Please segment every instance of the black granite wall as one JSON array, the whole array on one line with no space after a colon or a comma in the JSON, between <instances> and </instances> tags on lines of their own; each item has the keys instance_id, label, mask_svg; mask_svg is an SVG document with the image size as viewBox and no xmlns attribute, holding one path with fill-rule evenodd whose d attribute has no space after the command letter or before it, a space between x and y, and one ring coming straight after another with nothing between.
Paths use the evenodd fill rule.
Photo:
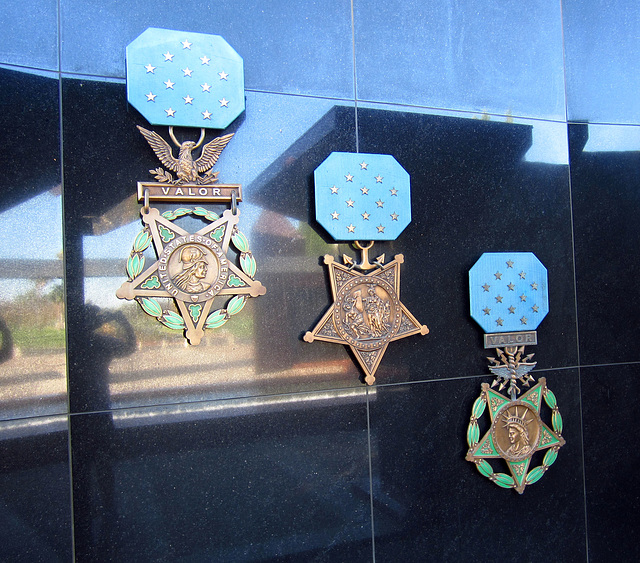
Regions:
<instances>
[{"instance_id":1,"label":"black granite wall","mask_svg":"<svg viewBox=\"0 0 640 563\"><path fill-rule=\"evenodd\" d=\"M565 561L637 560L638 442L634 428L640 366L637 293L640 198L640 13L628 3L576 0L527 2L334 0L295 2L220 1L215 3L82 0L27 0L0 6L0 174L0 559L8 561ZM149 26L222 35L245 60L246 112L226 130L236 134L216 165L222 182L243 184L240 225L258 262L257 277L268 289L220 329L208 331L200 346L188 348L181 334L163 327L132 304L115 299L135 235L142 229L134 188L157 163L135 126L147 121L125 101L124 48ZM483 252L533 251L549 270L550 312L538 329L535 377L544 377L559 401L566 443L550 470L521 494L495 486L465 460L467 424L482 382L490 382L481 330L469 317L467 272ZM411 175L413 221L396 241L376 244L377 254L403 254L401 301L432 332L391 343L370 388L349 353L344 346L302 340L331 303L322 255L355 252L330 240L313 217L313 170L333 151L392 154Z\"/></svg>"}]
</instances>

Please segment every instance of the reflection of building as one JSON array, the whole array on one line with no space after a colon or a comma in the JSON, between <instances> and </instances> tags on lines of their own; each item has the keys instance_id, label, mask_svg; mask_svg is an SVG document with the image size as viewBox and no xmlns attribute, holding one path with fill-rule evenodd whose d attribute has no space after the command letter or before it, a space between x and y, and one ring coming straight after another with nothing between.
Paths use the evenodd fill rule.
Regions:
<instances>
[{"instance_id":1,"label":"reflection of building","mask_svg":"<svg viewBox=\"0 0 640 563\"><path fill-rule=\"evenodd\" d=\"M0 228L6 243L0 246L0 313L11 328L15 355L0 366L0 559L8 560L79 561L106 560L433 561L536 559L606 561L614 544L619 560L637 560L635 483L623 477L637 470L637 444L611 439L609 421L631 428L634 409L619 408L638 396L637 247L640 185L638 151L585 152L584 137L598 119L608 131L638 128L635 18L624 2L352 2L299 2L254 8L255 2L182 3L179 11L165 3L135 2L136 12L121 9L118 2L0 2L0 60L14 70L1 69ZM97 400L90 344L81 321L89 285L106 294L108 278L121 285L140 212L132 190L158 162L135 127L141 117L126 104L122 79L126 36L149 25L174 26L222 33L246 60L247 110L228 130L237 134L221 159L221 176L243 184L242 223L267 293L206 338L197 351L184 347L182 336L121 305L142 347L106 366L110 404ZM544 480L520 497L484 481L463 458L466 421L480 380L488 380L478 331L469 317L465 274L483 251L533 250L550 271L551 313L541 327L537 355L562 408L568 444ZM357 369L344 347L299 340L330 303L322 254L353 254L347 245L335 246L313 221L312 170L333 150L390 153L412 174L413 220L397 242L376 244L388 257L403 252L402 300L432 330L428 338L398 341L379 367L377 387L361 389ZM136 224L111 257L96 260L86 238ZM64 212L65 256L30 256L32 241L57 239ZM507 533L496 533L497 514L519 514ZM537 140L556 158L530 162ZM5 219L19 204L31 209L22 222ZM11 291L19 285L36 289L19 301ZM463 112L487 107L486 122ZM248 181L259 166L266 168L255 182ZM317 125L295 136L306 121ZM447 108L446 117L425 105ZM568 129L572 157L566 165Z\"/></svg>"}]
</instances>

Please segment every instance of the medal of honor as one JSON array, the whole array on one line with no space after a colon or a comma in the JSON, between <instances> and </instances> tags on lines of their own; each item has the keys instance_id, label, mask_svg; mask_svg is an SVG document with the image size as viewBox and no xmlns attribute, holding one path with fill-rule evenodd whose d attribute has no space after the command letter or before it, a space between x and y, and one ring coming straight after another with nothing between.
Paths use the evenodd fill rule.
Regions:
<instances>
[{"instance_id":1,"label":"medal of honor","mask_svg":"<svg viewBox=\"0 0 640 563\"><path fill-rule=\"evenodd\" d=\"M304 341L320 340L349 346L365 374L365 382L370 385L375 381L374 375L390 342L416 334L428 334L428 327L420 324L400 300L400 266L405 259L401 254L385 265L384 253L370 261L369 252L376 240L395 240L411 220L410 187L409 176L391 155L334 152L314 171L316 218L336 241L351 241L360 253L360 262L344 254L341 265L332 255L325 255L324 263L328 265L333 303L313 329L305 334Z\"/></svg>"},{"instance_id":2,"label":"medal of honor","mask_svg":"<svg viewBox=\"0 0 640 563\"><path fill-rule=\"evenodd\" d=\"M526 486L537 482L555 461L559 450L566 443L562 436L562 420L554 393L549 390L543 377L536 383L531 372L537 363L532 361L534 354L525 354L525 346L537 344L537 334L535 330L549 311L546 269L533 253L515 252L511 253L485 253L471 269L469 273L471 316L485 330L484 343L485 349L495 349L497 358L489 357L489 370L496 376L492 384L483 383L481 394L474 403L467 433L468 452L466 459L474 463L480 472L501 487L514 489L521 494ZM508 466L510 474L495 472L488 460L502 458ZM487 409L491 426L481 438L478 422ZM532 457L540 450L545 452L540 465L530 469ZM551 414L551 427L543 421L541 415L543 403Z\"/></svg>"},{"instance_id":3,"label":"medal of honor","mask_svg":"<svg viewBox=\"0 0 640 563\"><path fill-rule=\"evenodd\" d=\"M169 136L176 150L157 132L137 126L163 166L150 170L156 182L138 182L137 195L143 206L141 210L143 229L135 239L127 264L128 279L116 293L119 298L137 301L143 310L169 328L183 331L190 344L198 346L206 329L218 328L243 309L248 297L263 295L266 290L260 282L254 279L257 267L247 239L238 227L242 194L240 184L218 184L218 172L211 170L234 134L223 135L204 144L206 128L224 129L244 110L243 61L222 37L149 28L127 47L127 100L153 125L169 125ZM173 126L200 128L199 139L177 140ZM178 208L163 213L149 204L154 201L179 203ZM187 217L195 218L201 226L195 232L180 225L178 220ZM220 215L202 206L203 203L225 203L231 206ZM153 245L157 259L146 267L145 252ZM162 298L173 299L178 310L166 309L160 302ZM227 300L224 307L212 310L217 297Z\"/></svg>"}]
</instances>

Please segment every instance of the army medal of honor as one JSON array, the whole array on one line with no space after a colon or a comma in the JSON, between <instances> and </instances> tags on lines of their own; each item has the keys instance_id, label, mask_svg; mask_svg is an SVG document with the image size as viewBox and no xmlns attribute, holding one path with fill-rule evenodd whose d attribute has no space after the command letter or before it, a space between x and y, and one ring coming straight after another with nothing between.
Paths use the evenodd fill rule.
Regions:
<instances>
[{"instance_id":1,"label":"army medal of honor","mask_svg":"<svg viewBox=\"0 0 640 563\"><path fill-rule=\"evenodd\" d=\"M349 345L365 374L365 382L370 385L375 381L374 375L390 342L416 334L426 335L429 331L425 325L421 325L400 301L400 265L404 260L403 255L398 255L386 265L384 254L370 262L368 253L375 240L394 240L411 221L409 176L391 155L333 152L315 171L316 220L336 239L352 241L361 254L360 263L345 255L342 264L337 263L333 256L325 255L324 262L329 268L333 303L312 331L305 333L304 340L311 343L315 340ZM360 241L371 241L364 246Z\"/></svg>"},{"instance_id":2,"label":"army medal of honor","mask_svg":"<svg viewBox=\"0 0 640 563\"><path fill-rule=\"evenodd\" d=\"M141 213L144 227L135 240L127 264L128 279L116 293L119 298L137 301L144 311L171 329L184 331L189 344L199 345L206 329L220 327L242 310L248 298L265 294L265 287L255 279L256 262L249 248L248 240L238 228L240 213L237 204L243 199L240 184L218 184L218 172L211 171L233 134L218 137L203 145L206 128L226 128L244 109L243 61L220 36L181 32L149 28L127 47L127 94L129 102L153 125L169 125L169 137L178 149L175 157L170 145L157 133L139 126L139 130L164 166L150 170L157 182L138 182L138 199L144 203ZM200 140L178 141L172 126L200 127ZM187 215L200 220L205 225L193 234L174 221ZM162 213L148 204L152 201L180 202L181 207ZM206 202L229 203L231 208L219 215L197 204ZM145 252L152 244L158 259L145 269ZM157 298L173 298L178 312L163 308ZM228 299L225 307L212 311L214 299L219 296Z\"/></svg>"},{"instance_id":3,"label":"army medal of honor","mask_svg":"<svg viewBox=\"0 0 640 563\"><path fill-rule=\"evenodd\" d=\"M537 363L531 361L534 354L525 355L525 345L537 344L536 328L549 311L546 269L532 253L516 252L512 253L485 253L471 269L469 275L471 307L471 315L485 331L485 348L495 348L498 358L489 358L489 369L496 377L492 384L483 383L481 395L474 403L467 433L468 452L466 459L474 463L480 472L501 487L514 489L521 494L526 486L537 482L555 461L559 450L565 443L562 435L563 424L555 396L548 388L544 378L517 398L521 390L519 385L529 388L534 381L531 372ZM508 465L511 475L495 472L487 459L502 458ZM488 408L491 425L484 435L480 437L479 419ZM543 403L551 410L551 427L543 422L540 414ZM541 465L530 470L531 458L540 450L545 450ZM499 393L506 388L507 396Z\"/></svg>"}]
</instances>

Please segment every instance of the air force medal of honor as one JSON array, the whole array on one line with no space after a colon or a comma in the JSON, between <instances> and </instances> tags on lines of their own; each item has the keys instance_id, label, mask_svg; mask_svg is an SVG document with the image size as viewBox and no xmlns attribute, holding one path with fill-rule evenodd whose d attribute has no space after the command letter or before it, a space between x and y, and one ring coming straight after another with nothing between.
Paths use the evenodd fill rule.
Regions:
<instances>
[{"instance_id":1,"label":"air force medal of honor","mask_svg":"<svg viewBox=\"0 0 640 563\"><path fill-rule=\"evenodd\" d=\"M496 377L491 386L483 382L481 395L474 403L467 433L468 452L466 459L474 463L481 473L503 488L514 488L521 494L527 485L537 482L556 460L560 447L566 443L562 436L562 420L554 394L546 387L546 378L540 378L537 384L517 398L520 391L518 384L529 388L534 379L530 372L537 363L531 361L534 354L525 355L525 345L537 344L536 328L549 311L546 269L532 253L515 252L511 253L485 253L471 269L469 275L471 315L485 331L485 348L496 348L498 359L489 357L489 369ZM487 459L501 458L507 462L511 475L495 473ZM478 421L488 407L491 427L481 439ZM539 450L546 450L542 464L530 470L531 457ZM551 428L542 421L540 414L543 401L551 411ZM506 388L508 396L499 393Z\"/></svg>"},{"instance_id":2,"label":"air force medal of honor","mask_svg":"<svg viewBox=\"0 0 640 563\"><path fill-rule=\"evenodd\" d=\"M157 182L138 182L138 199L145 202L141 211L144 227L135 240L127 264L128 279L116 293L119 298L137 301L144 311L171 329L184 330L187 340L194 345L199 344L206 328L218 328L243 309L248 297L256 297L265 293L264 285L255 280L256 262L250 250L247 238L240 232L238 203L243 199L240 184L218 184L218 173L211 170L234 134L217 137L204 145L205 128L226 128L244 109L243 61L222 37L149 28L127 47L127 93L129 102L153 125L169 125L169 137L177 148L177 157L169 143L156 132L137 126L164 167L150 170ZM200 140L178 141L173 130L173 126L200 127ZM174 221L185 216L192 216L202 221L204 226L192 234ZM148 205L150 201L180 202L182 207L162 213ZM231 203L231 208L219 215L197 204L206 202ZM157 298L174 298L178 312L163 309ZM153 244L157 260L145 269L145 251ZM217 296L229 298L224 308L211 311L214 300ZM228 253L233 249L238 258L239 267Z\"/></svg>"},{"instance_id":3,"label":"air force medal of honor","mask_svg":"<svg viewBox=\"0 0 640 563\"><path fill-rule=\"evenodd\" d=\"M390 342L416 334L426 335L429 331L426 325L421 325L400 301L400 265L405 260L401 254L385 265L384 254L370 262L368 253L375 240L394 240L411 221L410 190L409 176L391 155L334 152L314 171L316 219L336 240L352 241L361 254L360 263L345 255L342 264L337 263L333 256L325 255L324 262L329 268L333 303L312 331L305 333L304 340L311 343L315 340L349 345L365 374L365 382L370 385L375 381L374 375ZM371 241L364 244L358 241Z\"/></svg>"}]
</instances>

